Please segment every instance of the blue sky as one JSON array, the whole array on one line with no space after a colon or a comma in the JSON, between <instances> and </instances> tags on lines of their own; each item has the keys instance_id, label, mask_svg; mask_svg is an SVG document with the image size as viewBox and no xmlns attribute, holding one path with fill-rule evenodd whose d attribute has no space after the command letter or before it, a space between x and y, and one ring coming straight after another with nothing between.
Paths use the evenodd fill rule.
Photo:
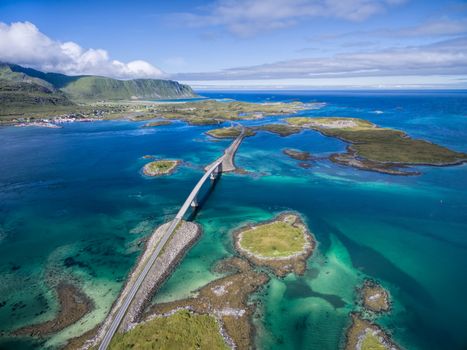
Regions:
<instances>
[{"instance_id":1,"label":"blue sky","mask_svg":"<svg viewBox=\"0 0 467 350\"><path fill-rule=\"evenodd\" d=\"M63 1L49 0L21 1L1 0L0 5L0 60L11 61L36 68L73 74L101 74L121 78L144 77L163 77L181 80L198 86L247 87L308 86L313 87L467 87L467 3L463 1L373 0L273 0L157 1Z\"/></svg>"}]
</instances>

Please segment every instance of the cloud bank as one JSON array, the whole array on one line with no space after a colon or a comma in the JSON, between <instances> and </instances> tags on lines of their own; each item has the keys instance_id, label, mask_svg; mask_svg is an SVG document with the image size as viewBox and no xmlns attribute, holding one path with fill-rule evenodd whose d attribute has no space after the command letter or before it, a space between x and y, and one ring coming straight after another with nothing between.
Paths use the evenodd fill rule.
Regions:
<instances>
[{"instance_id":1,"label":"cloud bank","mask_svg":"<svg viewBox=\"0 0 467 350\"><path fill-rule=\"evenodd\" d=\"M351 52L344 54L338 54L328 57L319 57L289 60L267 64L227 69L216 72L206 73L189 73L176 75L177 79L187 81L232 80L246 80L295 78L300 79L361 77L406 75L416 76L439 75L452 75L467 74L467 36L460 38L442 41L433 44L364 52Z\"/></svg>"},{"instance_id":2,"label":"cloud bank","mask_svg":"<svg viewBox=\"0 0 467 350\"><path fill-rule=\"evenodd\" d=\"M385 12L387 8L404 3L406 0L218 0L213 5L203 8L201 13L184 13L178 14L178 23L182 22L194 27L215 26L224 26L232 33L239 36L249 36L264 31L292 26L300 21L315 17L331 18L352 21L362 21L374 15Z\"/></svg>"},{"instance_id":3,"label":"cloud bank","mask_svg":"<svg viewBox=\"0 0 467 350\"><path fill-rule=\"evenodd\" d=\"M106 76L123 79L140 78L158 78L166 76L163 72L146 61L137 60L126 63L110 59L108 52L102 49L85 49L73 42L58 42L41 33L35 25L29 22L15 22L10 25L0 22L0 61L18 64L50 72L58 72L71 75L80 75L85 74Z\"/></svg>"}]
</instances>

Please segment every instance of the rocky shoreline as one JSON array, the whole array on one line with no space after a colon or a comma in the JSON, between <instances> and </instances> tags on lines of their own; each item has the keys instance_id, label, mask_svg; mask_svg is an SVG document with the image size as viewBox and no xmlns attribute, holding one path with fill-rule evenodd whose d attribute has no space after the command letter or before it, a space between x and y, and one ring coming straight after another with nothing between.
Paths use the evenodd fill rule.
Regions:
<instances>
[{"instance_id":1,"label":"rocky shoreline","mask_svg":"<svg viewBox=\"0 0 467 350\"><path fill-rule=\"evenodd\" d=\"M181 160L157 160L144 165L142 170L144 175L152 177L164 175L168 175L172 174L181 163Z\"/></svg>"},{"instance_id":2,"label":"rocky shoreline","mask_svg":"<svg viewBox=\"0 0 467 350\"><path fill-rule=\"evenodd\" d=\"M346 335L346 341L345 350L357 350L374 349L397 350L401 349L391 339L389 335L382 330L379 326L361 317L360 313L351 313L351 324Z\"/></svg>"},{"instance_id":3,"label":"rocky shoreline","mask_svg":"<svg viewBox=\"0 0 467 350\"><path fill-rule=\"evenodd\" d=\"M267 267L273 271L278 277L282 277L289 273L293 272L300 276L305 272L306 266L306 261L312 254L316 245L316 241L298 214L291 212L286 212L280 214L273 219L257 224L249 224L236 230L233 234L235 247L239 254L253 263L254 265ZM241 243L243 234L248 231L253 230L257 227L284 221L294 228L298 228L302 231L305 242L301 251L286 256L268 257L258 255L242 247Z\"/></svg>"},{"instance_id":4,"label":"rocky shoreline","mask_svg":"<svg viewBox=\"0 0 467 350\"><path fill-rule=\"evenodd\" d=\"M364 282L363 286L359 290L360 299L360 303L365 309L378 314L390 311L390 299L388 291L383 288L373 280L368 279Z\"/></svg>"}]
</instances>

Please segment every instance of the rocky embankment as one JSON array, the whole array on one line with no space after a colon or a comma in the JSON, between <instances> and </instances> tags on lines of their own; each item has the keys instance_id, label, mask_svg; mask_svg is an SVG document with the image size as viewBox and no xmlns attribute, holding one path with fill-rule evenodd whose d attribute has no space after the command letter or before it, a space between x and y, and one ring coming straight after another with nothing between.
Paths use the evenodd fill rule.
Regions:
<instances>
[{"instance_id":1,"label":"rocky embankment","mask_svg":"<svg viewBox=\"0 0 467 350\"><path fill-rule=\"evenodd\" d=\"M163 250L154 263L143 283L139 289L124 318L120 326L119 330L123 331L127 330L138 321L148 302L152 297L155 292L171 273L175 267L180 261L186 252L195 242L199 237L201 233L201 227L195 223L182 221L172 236L166 244ZM164 234L170 223L166 223L156 229L146 244L146 249L139 259L137 264L130 276L126 284L107 317L93 338L87 341L82 348L87 349L92 347L98 345L103 338L115 315L123 303L130 290L155 248L157 244Z\"/></svg>"}]
</instances>

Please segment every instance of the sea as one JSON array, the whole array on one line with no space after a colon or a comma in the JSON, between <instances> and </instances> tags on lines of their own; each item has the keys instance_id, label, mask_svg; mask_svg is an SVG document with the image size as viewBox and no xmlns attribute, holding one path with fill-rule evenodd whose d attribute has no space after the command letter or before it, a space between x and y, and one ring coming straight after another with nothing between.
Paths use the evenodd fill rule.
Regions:
<instances>
[{"instance_id":1,"label":"sea","mask_svg":"<svg viewBox=\"0 0 467 350\"><path fill-rule=\"evenodd\" d=\"M352 312L359 311L357 290L365 279L374 279L389 291L392 303L390 312L373 319L402 347L408 349L467 349L467 164L445 167L418 166L419 176L393 176L334 164L327 159L330 154L345 151L346 143L310 130L286 137L264 132L244 140L236 156L236 164L246 170L247 174L223 174L214 187L205 186L200 208L189 217L203 226L203 235L153 299L154 303L190 297L201 287L220 276L213 268L220 260L233 256L232 230L244 224L269 220L282 211L295 211L301 214L318 243L303 276L272 277L269 283L250 297L258 306L253 321L256 329L254 342L258 349L302 349L329 350L342 348ZM218 157L231 141L213 139L205 134L213 126L191 126L179 120L168 126L142 128L144 123L120 120L65 124L59 129L9 126L0 128L0 349L54 349L100 324L112 305L143 248L142 242L159 225L171 219L203 173L203 167ZM412 137L430 141L460 152L467 152L467 91L199 91L206 98L255 102L308 102L301 116L339 116L364 118L380 126L402 130ZM54 286L61 281L74 281L94 302L94 310L74 325L43 339L12 337L11 332L18 328L52 319L59 308ZM149 160L145 156L183 160L174 175L147 179L140 170ZM287 147L309 152L317 159L306 169L282 152ZM249 126L281 121L285 116L267 116L261 120L241 122Z\"/></svg>"}]
</instances>

